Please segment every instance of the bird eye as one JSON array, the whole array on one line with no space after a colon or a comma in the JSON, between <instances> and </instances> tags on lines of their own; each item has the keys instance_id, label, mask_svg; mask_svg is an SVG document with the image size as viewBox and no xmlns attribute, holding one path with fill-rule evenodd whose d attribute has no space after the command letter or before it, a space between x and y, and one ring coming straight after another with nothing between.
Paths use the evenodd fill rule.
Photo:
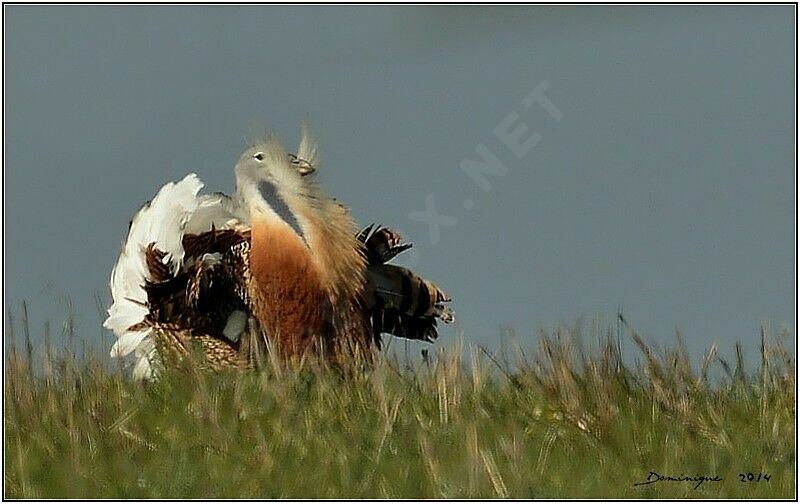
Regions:
<instances>
[{"instance_id":1,"label":"bird eye","mask_svg":"<svg viewBox=\"0 0 800 504\"><path fill-rule=\"evenodd\" d=\"M262 152L258 152L253 155L254 160L255 159L261 161L264 159L264 153Z\"/></svg>"}]
</instances>

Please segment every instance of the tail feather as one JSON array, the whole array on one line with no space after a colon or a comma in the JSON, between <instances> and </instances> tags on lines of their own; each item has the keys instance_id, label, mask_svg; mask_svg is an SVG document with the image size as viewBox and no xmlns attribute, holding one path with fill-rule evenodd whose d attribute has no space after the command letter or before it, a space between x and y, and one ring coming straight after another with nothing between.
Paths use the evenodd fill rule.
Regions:
<instances>
[{"instance_id":1,"label":"tail feather","mask_svg":"<svg viewBox=\"0 0 800 504\"><path fill-rule=\"evenodd\" d=\"M432 342L438 337L437 320L450 324L454 320L454 313L444 303L451 302L450 297L433 283L420 277L408 269L386 263L413 245L409 243L403 243L400 234L393 230L376 224L369 224L357 236L368 263L365 298L372 311L371 318L374 339L380 345L380 334L386 333L404 338Z\"/></svg>"},{"instance_id":2,"label":"tail feather","mask_svg":"<svg viewBox=\"0 0 800 504\"><path fill-rule=\"evenodd\" d=\"M180 241L183 225L196 207L197 195L203 184L193 173L179 182L167 184L161 188L154 198L138 211L131 222L129 233L118 260L112 271L110 282L113 303L108 312L108 317L104 322L104 327L114 332L118 339L111 351L112 356L121 357L133 352L150 334L148 330L130 331L131 326L141 321L147 314L147 297L144 287L148 273L148 258L145 249L153 242L165 255L157 257L150 255L149 261L158 260L163 265L169 265L170 273L175 273L183 257L183 251Z\"/></svg>"},{"instance_id":3,"label":"tail feather","mask_svg":"<svg viewBox=\"0 0 800 504\"><path fill-rule=\"evenodd\" d=\"M368 279L373 301L373 324L377 337L382 332L405 338L432 341L437 338L437 321L448 323L454 322L454 313L444 304L450 301L450 297L433 283L417 275L409 269L393 265L382 264L368 266Z\"/></svg>"},{"instance_id":4,"label":"tail feather","mask_svg":"<svg viewBox=\"0 0 800 504\"><path fill-rule=\"evenodd\" d=\"M154 197L139 210L131 221L127 237L111 275L110 284L113 302L103 325L118 337L111 351L112 357L122 357L135 352L137 361L133 371L136 378L152 377L151 361L154 355L153 338L154 334L153 299L178 298L176 285L186 285L187 252L194 253L210 241L187 233L200 233L216 228L244 228L243 220L231 199L221 194L198 196L203 184L195 174L190 174L178 182L171 182L163 186ZM229 232L221 230L211 234L211 245L223 248L233 239ZM159 305L162 310L169 311L173 303L165 302Z\"/></svg>"},{"instance_id":5,"label":"tail feather","mask_svg":"<svg viewBox=\"0 0 800 504\"><path fill-rule=\"evenodd\" d=\"M437 324L436 318L417 318L404 314L400 313L396 310L389 309L387 310L378 310L373 314L372 319L376 340L380 341L379 337L381 333L389 334L406 339L425 341L430 343L438 339Z\"/></svg>"},{"instance_id":6,"label":"tail feather","mask_svg":"<svg viewBox=\"0 0 800 504\"><path fill-rule=\"evenodd\" d=\"M368 263L372 265L384 264L392 259L404 251L412 247L412 244L408 243L404 244L399 233L386 227L379 226L375 229L375 224L371 224L366 227L357 235L357 239L363 244Z\"/></svg>"}]
</instances>

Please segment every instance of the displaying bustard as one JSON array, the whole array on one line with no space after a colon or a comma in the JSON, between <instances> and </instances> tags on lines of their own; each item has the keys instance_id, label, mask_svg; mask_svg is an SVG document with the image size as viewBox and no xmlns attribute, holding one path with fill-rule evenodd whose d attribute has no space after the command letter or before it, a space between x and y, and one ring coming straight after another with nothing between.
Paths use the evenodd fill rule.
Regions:
<instances>
[{"instance_id":1,"label":"displaying bustard","mask_svg":"<svg viewBox=\"0 0 800 504\"><path fill-rule=\"evenodd\" d=\"M345 207L326 195L315 181L316 147L305 131L296 155L289 154L272 138L245 150L235 167L236 191L232 198L221 193L198 195L204 185L194 173L164 186L133 218L124 247L110 277L113 302L104 325L118 336L110 354L121 357L135 352L134 378L151 378L158 367L197 349L205 365L214 369L253 366L264 351L278 352L285 359L312 353L340 359L343 355L364 355L380 347L382 333L432 342L437 336L437 320L452 322L453 314L444 304L450 300L442 290L405 268L386 263L408 247L392 229L370 226L359 232Z\"/></svg>"}]
</instances>

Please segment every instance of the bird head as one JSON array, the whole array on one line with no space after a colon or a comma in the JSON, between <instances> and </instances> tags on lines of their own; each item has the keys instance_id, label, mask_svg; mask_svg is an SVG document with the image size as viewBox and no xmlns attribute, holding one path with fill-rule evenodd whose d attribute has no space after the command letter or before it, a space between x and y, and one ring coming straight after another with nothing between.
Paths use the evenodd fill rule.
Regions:
<instances>
[{"instance_id":1,"label":"bird head","mask_svg":"<svg viewBox=\"0 0 800 504\"><path fill-rule=\"evenodd\" d=\"M297 155L287 153L275 139L270 138L256 142L242 154L235 167L237 194L242 204L251 215L257 213L265 216L278 217L294 229L298 235L304 236L301 224L298 220L301 207L308 204L320 196L313 177L316 150L305 130Z\"/></svg>"}]
</instances>

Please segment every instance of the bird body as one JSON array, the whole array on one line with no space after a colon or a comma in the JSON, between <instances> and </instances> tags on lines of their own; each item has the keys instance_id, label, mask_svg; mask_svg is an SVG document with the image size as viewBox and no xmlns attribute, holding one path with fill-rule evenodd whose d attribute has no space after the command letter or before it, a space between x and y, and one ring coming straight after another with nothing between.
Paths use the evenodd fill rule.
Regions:
<instances>
[{"instance_id":1,"label":"bird body","mask_svg":"<svg viewBox=\"0 0 800 504\"><path fill-rule=\"evenodd\" d=\"M253 221L251 247L250 266L254 282L250 283L249 293L254 302L254 314L268 334L273 334L280 340L283 351L293 354L303 352L317 337L326 341L333 336L332 320L326 320L326 315L331 313L330 305L332 301L323 282L322 275L302 240L284 226L272 225L266 219L258 218Z\"/></svg>"},{"instance_id":2,"label":"bird body","mask_svg":"<svg viewBox=\"0 0 800 504\"><path fill-rule=\"evenodd\" d=\"M154 364L190 354L193 347L199 347L210 369L254 366L253 354L276 348L284 358L293 358L312 353L336 356L346 349L366 354L380 343L381 332L432 342L436 335L436 319L449 322L450 313L442 304L450 299L435 286L407 269L385 263L411 245L402 245L396 232L371 226L358 233L347 209L325 194L310 175L315 171L316 146L305 133L296 157L288 154L273 140L259 143L244 152L235 168L236 192L231 198L223 194L198 195L203 184L193 173L176 183L168 183L133 217L126 242L111 275L112 305L104 325L118 336L111 356L136 355L135 378L151 378L157 370Z\"/></svg>"}]
</instances>

